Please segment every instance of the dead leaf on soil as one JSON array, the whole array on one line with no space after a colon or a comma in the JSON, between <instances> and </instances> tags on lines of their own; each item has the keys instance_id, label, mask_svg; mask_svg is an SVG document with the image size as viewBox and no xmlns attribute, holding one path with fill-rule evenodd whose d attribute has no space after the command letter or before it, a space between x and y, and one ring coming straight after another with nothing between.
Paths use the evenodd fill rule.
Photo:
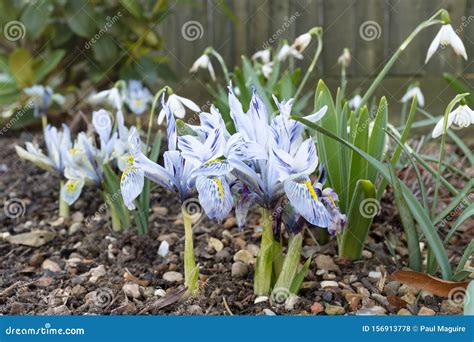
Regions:
<instances>
[{"instance_id":1,"label":"dead leaf on soil","mask_svg":"<svg viewBox=\"0 0 474 342\"><path fill-rule=\"evenodd\" d=\"M396 308L398 310L402 308L407 308L405 307L409 304L406 301L397 296L387 296L387 301L388 299L389 304Z\"/></svg>"},{"instance_id":2,"label":"dead leaf on soil","mask_svg":"<svg viewBox=\"0 0 474 342\"><path fill-rule=\"evenodd\" d=\"M448 281L428 275L423 273L412 271L397 271L392 274L393 279L405 284L412 286L418 289L427 291L435 295L442 297L448 297L450 292L454 289L461 287L466 288L469 282L470 281L458 282Z\"/></svg>"},{"instance_id":3,"label":"dead leaf on soil","mask_svg":"<svg viewBox=\"0 0 474 342\"><path fill-rule=\"evenodd\" d=\"M127 280L141 286L146 287L148 286L150 282L147 280L142 280L131 274L127 268L123 276L125 280Z\"/></svg>"},{"instance_id":4,"label":"dead leaf on soil","mask_svg":"<svg viewBox=\"0 0 474 342\"><path fill-rule=\"evenodd\" d=\"M43 245L51 241L56 237L56 233L50 231L44 230L40 230L36 231L14 235L5 236L5 240L10 243L24 245L32 247L38 247Z\"/></svg>"}]
</instances>

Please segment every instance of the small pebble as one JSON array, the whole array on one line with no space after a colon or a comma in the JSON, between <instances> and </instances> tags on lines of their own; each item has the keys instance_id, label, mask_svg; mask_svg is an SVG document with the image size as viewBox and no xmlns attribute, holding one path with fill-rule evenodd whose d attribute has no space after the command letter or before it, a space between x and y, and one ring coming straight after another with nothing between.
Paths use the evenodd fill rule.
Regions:
<instances>
[{"instance_id":1,"label":"small pebble","mask_svg":"<svg viewBox=\"0 0 474 342\"><path fill-rule=\"evenodd\" d=\"M178 272L174 271L169 271L163 274L163 279L169 282L182 282L183 278L182 274Z\"/></svg>"},{"instance_id":2,"label":"small pebble","mask_svg":"<svg viewBox=\"0 0 474 342\"><path fill-rule=\"evenodd\" d=\"M356 311L356 315L359 316L373 316L375 315L378 316L387 314L385 308L378 306L374 306L369 308L364 308Z\"/></svg>"},{"instance_id":3,"label":"small pebble","mask_svg":"<svg viewBox=\"0 0 474 342\"><path fill-rule=\"evenodd\" d=\"M79 222L76 222L72 223L68 230L68 234L71 235L75 234L76 233L82 229L82 224Z\"/></svg>"},{"instance_id":4,"label":"small pebble","mask_svg":"<svg viewBox=\"0 0 474 342\"><path fill-rule=\"evenodd\" d=\"M135 284L124 284L122 288L122 289L127 297L137 299L141 297L141 295L139 285Z\"/></svg>"},{"instance_id":5,"label":"small pebble","mask_svg":"<svg viewBox=\"0 0 474 342\"><path fill-rule=\"evenodd\" d=\"M211 237L209 239L209 245L217 252L219 252L223 250L224 246L221 240Z\"/></svg>"},{"instance_id":6,"label":"small pebble","mask_svg":"<svg viewBox=\"0 0 474 342\"><path fill-rule=\"evenodd\" d=\"M165 297L166 295L166 291L162 289L157 289L156 291L155 289L154 296L162 297Z\"/></svg>"},{"instance_id":7,"label":"small pebble","mask_svg":"<svg viewBox=\"0 0 474 342\"><path fill-rule=\"evenodd\" d=\"M234 261L239 261L244 263L248 265L254 264L255 262L255 258L248 250L242 249L243 250L239 250L234 256Z\"/></svg>"},{"instance_id":8,"label":"small pebble","mask_svg":"<svg viewBox=\"0 0 474 342\"><path fill-rule=\"evenodd\" d=\"M339 306L326 304L325 311L327 315L342 315L345 313L345 309L343 307Z\"/></svg>"},{"instance_id":9,"label":"small pebble","mask_svg":"<svg viewBox=\"0 0 474 342\"><path fill-rule=\"evenodd\" d=\"M324 311L324 309L323 305L318 302L315 302L311 307L311 311L313 314L317 314L323 311Z\"/></svg>"},{"instance_id":10,"label":"small pebble","mask_svg":"<svg viewBox=\"0 0 474 342\"><path fill-rule=\"evenodd\" d=\"M231 273L232 277L237 278L242 278L246 276L249 272L249 266L242 262L238 261L233 263L231 269Z\"/></svg>"},{"instance_id":11,"label":"small pebble","mask_svg":"<svg viewBox=\"0 0 474 342\"><path fill-rule=\"evenodd\" d=\"M433 316L435 315L435 311L429 308L422 306L424 307L421 307L418 313L418 316Z\"/></svg>"},{"instance_id":12,"label":"small pebble","mask_svg":"<svg viewBox=\"0 0 474 342\"><path fill-rule=\"evenodd\" d=\"M402 316L408 316L412 315L410 311L404 308L400 309L397 313L397 315Z\"/></svg>"},{"instance_id":13,"label":"small pebble","mask_svg":"<svg viewBox=\"0 0 474 342\"><path fill-rule=\"evenodd\" d=\"M169 252L169 244L167 240L163 240L160 244L158 251L158 255L159 255L164 258L165 257L166 257Z\"/></svg>"},{"instance_id":14,"label":"small pebble","mask_svg":"<svg viewBox=\"0 0 474 342\"><path fill-rule=\"evenodd\" d=\"M371 271L370 273L369 271L368 278L373 281L379 280L382 276L381 272L377 271Z\"/></svg>"},{"instance_id":15,"label":"small pebble","mask_svg":"<svg viewBox=\"0 0 474 342\"><path fill-rule=\"evenodd\" d=\"M266 296L259 296L255 299L254 304L256 304L268 301L269 298Z\"/></svg>"},{"instance_id":16,"label":"small pebble","mask_svg":"<svg viewBox=\"0 0 474 342\"><path fill-rule=\"evenodd\" d=\"M324 292L322 296L322 297L325 302L329 302L332 301L333 297L333 294L330 292Z\"/></svg>"},{"instance_id":17,"label":"small pebble","mask_svg":"<svg viewBox=\"0 0 474 342\"><path fill-rule=\"evenodd\" d=\"M264 309L263 311L266 316L276 316L276 313L269 309Z\"/></svg>"},{"instance_id":18,"label":"small pebble","mask_svg":"<svg viewBox=\"0 0 474 342\"><path fill-rule=\"evenodd\" d=\"M42 265L42 269L51 271L52 272L60 272L61 270L60 266L55 262L49 259L47 259L43 261Z\"/></svg>"},{"instance_id":19,"label":"small pebble","mask_svg":"<svg viewBox=\"0 0 474 342\"><path fill-rule=\"evenodd\" d=\"M331 287L337 287L335 288L339 287L338 283L336 281L328 280L327 281L323 281L321 282L321 286L322 288Z\"/></svg>"}]
</instances>

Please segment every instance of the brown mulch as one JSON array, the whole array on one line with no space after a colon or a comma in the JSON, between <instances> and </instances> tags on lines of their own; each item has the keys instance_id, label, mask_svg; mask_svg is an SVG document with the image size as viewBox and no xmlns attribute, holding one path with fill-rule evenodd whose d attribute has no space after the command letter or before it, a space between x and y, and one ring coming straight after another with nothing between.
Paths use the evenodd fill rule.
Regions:
<instances>
[{"instance_id":1,"label":"brown mulch","mask_svg":"<svg viewBox=\"0 0 474 342\"><path fill-rule=\"evenodd\" d=\"M74 315L88 314L219 315L261 315L274 313L279 315L344 314L462 314L462 308L446 299L437 297L391 280L389 274L406 267L408 253L402 227L394 204L391 189L387 191L382 204L382 212L375 218L361 261L351 262L337 256L337 245L334 239L323 245L318 244L318 231L305 232L304 257L312 256L312 263L298 299L287 307L266 299L256 304L252 289L253 267L241 265L239 272L232 274L235 253L243 249L254 255L260 239L258 211L252 213L248 224L242 232L236 227L234 218L230 218L220 225L204 219L194 227L196 258L200 266L201 294L195 298L187 297L181 281L171 282L164 279L163 274L172 271L183 274L183 235L179 204L174 197L157 188L152 193L151 229L147 236L138 236L134 228L124 233L113 232L106 214L98 214L95 219L86 224L98 212L102 202L99 191L88 189L71 209L71 219L64 221L58 218L58 178L40 170L30 163L18 159L13 146L22 142L16 138L1 138L3 147L0 151L0 203L2 207L10 200L19 199L25 204L24 211L18 218L8 217L0 210L0 234L8 233L12 235L39 230L54 232L55 236L50 242L38 247L30 247L11 243L0 237L0 314L21 315L43 314ZM448 256L454 268L474 233L473 224L466 224L448 244ZM415 193L419 191L413 170L408 167L400 171L400 177L405 180ZM169 243L169 253L164 257L158 255L158 248L164 239ZM452 185L460 189L465 182L455 175L448 175ZM211 237L223 242L223 249L218 252L209 241ZM422 172L429 193L433 192L431 176ZM438 230L444 238L452 219ZM441 205L449 202L449 194L443 191Z\"/></svg>"}]
</instances>

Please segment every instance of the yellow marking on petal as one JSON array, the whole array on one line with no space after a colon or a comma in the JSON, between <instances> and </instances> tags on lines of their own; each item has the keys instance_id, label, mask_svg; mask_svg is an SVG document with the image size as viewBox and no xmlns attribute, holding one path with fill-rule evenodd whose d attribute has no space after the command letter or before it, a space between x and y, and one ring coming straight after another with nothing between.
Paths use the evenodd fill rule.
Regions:
<instances>
[{"instance_id":1,"label":"yellow marking on petal","mask_svg":"<svg viewBox=\"0 0 474 342\"><path fill-rule=\"evenodd\" d=\"M73 192L76 188L78 183L77 181L73 181L69 180L66 184L66 188L68 192Z\"/></svg>"},{"instance_id":2,"label":"yellow marking on petal","mask_svg":"<svg viewBox=\"0 0 474 342\"><path fill-rule=\"evenodd\" d=\"M134 169L136 169L138 168L132 165L128 165L123 172L121 176L120 183L122 183L127 173Z\"/></svg>"},{"instance_id":3,"label":"yellow marking on petal","mask_svg":"<svg viewBox=\"0 0 474 342\"><path fill-rule=\"evenodd\" d=\"M314 200L318 200L318 198L317 194L314 189L312 185L309 181L304 181L304 183L308 189L311 195L311 196Z\"/></svg>"},{"instance_id":4,"label":"yellow marking on petal","mask_svg":"<svg viewBox=\"0 0 474 342\"><path fill-rule=\"evenodd\" d=\"M333 198L331 197L333 196L328 195L330 196L327 196L330 201L333 205L335 208L336 206L336 204Z\"/></svg>"},{"instance_id":5,"label":"yellow marking on petal","mask_svg":"<svg viewBox=\"0 0 474 342\"><path fill-rule=\"evenodd\" d=\"M81 150L78 148L71 148L69 151L70 155L73 156L79 152Z\"/></svg>"},{"instance_id":6,"label":"yellow marking on petal","mask_svg":"<svg viewBox=\"0 0 474 342\"><path fill-rule=\"evenodd\" d=\"M218 187L219 193L221 198L224 198L224 191L223 189L221 180L218 178L214 178L213 180L215 181Z\"/></svg>"},{"instance_id":7,"label":"yellow marking on petal","mask_svg":"<svg viewBox=\"0 0 474 342\"><path fill-rule=\"evenodd\" d=\"M214 163L221 162L221 159L217 158L218 159L212 159L208 161L205 162L204 165L208 165Z\"/></svg>"},{"instance_id":8,"label":"yellow marking on petal","mask_svg":"<svg viewBox=\"0 0 474 342\"><path fill-rule=\"evenodd\" d=\"M133 164L134 162L134 158L131 154L127 154L129 155L125 157L126 159L127 164Z\"/></svg>"}]
</instances>

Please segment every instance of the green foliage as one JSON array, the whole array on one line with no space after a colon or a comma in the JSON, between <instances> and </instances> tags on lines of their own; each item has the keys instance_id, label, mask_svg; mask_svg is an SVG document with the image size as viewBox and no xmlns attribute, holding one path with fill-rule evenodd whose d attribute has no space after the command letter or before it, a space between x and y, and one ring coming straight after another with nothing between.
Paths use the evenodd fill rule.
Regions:
<instances>
[{"instance_id":1,"label":"green foliage","mask_svg":"<svg viewBox=\"0 0 474 342\"><path fill-rule=\"evenodd\" d=\"M112 222L112 227L114 231L119 232L126 230L130 225L130 217L129 212L124 203L121 195L120 194L120 182L119 177L113 170L110 165L104 163L103 167L104 179L102 184L103 190L103 194L106 206L111 216Z\"/></svg>"},{"instance_id":2,"label":"green foliage","mask_svg":"<svg viewBox=\"0 0 474 342\"><path fill-rule=\"evenodd\" d=\"M158 24L166 17L168 5L166 0L111 1L56 1L50 0L13 2L6 0L0 0L0 23L2 27L6 24L15 20L20 22L15 38L10 40L6 39L0 48L0 72L2 76L0 96L0 103L10 103L21 99L20 92L22 88L38 83L45 84L52 84L56 87L73 89L86 80L97 82L103 79L119 79L121 74L129 78L145 79L149 86L156 86L160 80L175 77L166 65L166 59L157 53L163 46L163 41L157 32ZM4 88L5 79L10 80Z\"/></svg>"},{"instance_id":3,"label":"green foliage","mask_svg":"<svg viewBox=\"0 0 474 342\"><path fill-rule=\"evenodd\" d=\"M137 227L137 230L140 235L145 235L148 233L149 223L150 194L151 188L151 184L149 179L145 177L144 184L144 188L137 201L137 209L134 213L134 220ZM156 136L153 144L148 156L153 162L157 162L159 155L161 143L161 134L159 131Z\"/></svg>"}]
</instances>

